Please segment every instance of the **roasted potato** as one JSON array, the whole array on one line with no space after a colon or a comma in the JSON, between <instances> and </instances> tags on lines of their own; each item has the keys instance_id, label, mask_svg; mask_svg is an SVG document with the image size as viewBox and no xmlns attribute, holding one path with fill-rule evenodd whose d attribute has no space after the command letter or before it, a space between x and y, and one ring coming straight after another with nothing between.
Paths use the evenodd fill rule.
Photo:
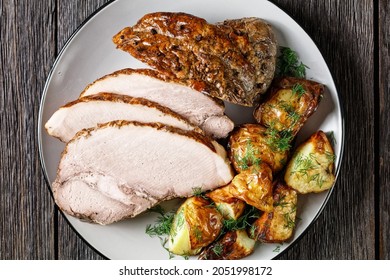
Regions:
<instances>
[{"instance_id":1,"label":"roasted potato","mask_svg":"<svg viewBox=\"0 0 390 280\"><path fill-rule=\"evenodd\" d=\"M287 166L284 177L285 181L290 187L303 194L312 192L317 193L327 190L332 187L335 180L334 169L335 154L329 140L324 132L318 131L312 135L309 139L300 145L295 151Z\"/></svg>"},{"instance_id":2,"label":"roasted potato","mask_svg":"<svg viewBox=\"0 0 390 280\"><path fill-rule=\"evenodd\" d=\"M272 211L273 207L272 188L272 183L273 177L271 168L265 163L261 163L256 166L252 166L238 174L234 177L231 184L231 193L236 197L244 201L248 204L253 206L260 210L265 211Z\"/></svg>"},{"instance_id":3,"label":"roasted potato","mask_svg":"<svg viewBox=\"0 0 390 280\"><path fill-rule=\"evenodd\" d=\"M222 216L215 207L210 206L210 202L202 197L195 196L187 199L178 209L174 217L168 241L168 250L173 253L179 255L195 255L199 253L201 249L214 241L219 235L223 225L222 220Z\"/></svg>"},{"instance_id":4,"label":"roasted potato","mask_svg":"<svg viewBox=\"0 0 390 280\"><path fill-rule=\"evenodd\" d=\"M220 239L203 250L201 254L199 255L199 259L206 260L234 260L243 258L249 255L253 252L255 244L255 240L249 238L245 230L237 230L233 231L229 231Z\"/></svg>"},{"instance_id":5,"label":"roasted potato","mask_svg":"<svg viewBox=\"0 0 390 280\"><path fill-rule=\"evenodd\" d=\"M275 242L282 242L289 239L292 235L295 227L297 198L297 192L281 182L276 182L274 188L273 194L274 204L274 208L272 212L265 212L253 223L250 233L251 237L259 241L272 243Z\"/></svg>"},{"instance_id":6,"label":"roasted potato","mask_svg":"<svg viewBox=\"0 0 390 280\"><path fill-rule=\"evenodd\" d=\"M244 211L246 206L245 202L233 196L232 191L233 186L229 184L229 185L216 189L206 194L215 204L218 211L222 214L223 218L227 220L232 219L237 220L241 216Z\"/></svg>"},{"instance_id":7,"label":"roasted potato","mask_svg":"<svg viewBox=\"0 0 390 280\"><path fill-rule=\"evenodd\" d=\"M269 98L255 109L254 116L258 123L271 128L278 132L287 131L294 137L306 121L317 108L324 91L324 85L319 83L301 78L289 77L284 77L274 82L269 91Z\"/></svg>"},{"instance_id":8,"label":"roasted potato","mask_svg":"<svg viewBox=\"0 0 390 280\"><path fill-rule=\"evenodd\" d=\"M283 168L287 161L289 153L288 145L281 149L278 145L280 138L278 134L272 134L272 131L259 124L245 124L234 130L229 139L229 157L236 171L239 172L246 170L251 166L260 164L260 162L267 163L275 174Z\"/></svg>"}]
</instances>

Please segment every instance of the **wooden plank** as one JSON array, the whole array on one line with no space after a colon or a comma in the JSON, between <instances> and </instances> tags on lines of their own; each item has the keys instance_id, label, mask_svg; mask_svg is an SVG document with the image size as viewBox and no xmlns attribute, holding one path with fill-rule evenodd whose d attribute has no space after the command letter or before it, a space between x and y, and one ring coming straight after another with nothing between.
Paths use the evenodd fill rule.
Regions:
<instances>
[{"instance_id":1,"label":"wooden plank","mask_svg":"<svg viewBox=\"0 0 390 280\"><path fill-rule=\"evenodd\" d=\"M1 40L0 57L0 115L1 136L0 141L0 165L1 169L0 178L1 185L0 200L0 259L53 259L55 255L54 206L46 185L39 162L37 137L38 112L41 95L45 80L55 56L55 24L54 19L55 1L18 1L6 0L0 2L0 36Z\"/></svg>"},{"instance_id":2,"label":"wooden plank","mask_svg":"<svg viewBox=\"0 0 390 280\"><path fill-rule=\"evenodd\" d=\"M373 1L343 1L339 0L323 1L307 1L281 0L272 1L294 18L312 38L322 53L331 71L339 93L343 101L346 129L345 147L343 165L333 193L324 211L315 224L309 229L307 233L294 247L281 257L281 259L371 259L375 258L375 238L374 187L375 183L374 172L374 75L373 18L374 6Z\"/></svg>"},{"instance_id":3,"label":"wooden plank","mask_svg":"<svg viewBox=\"0 0 390 280\"><path fill-rule=\"evenodd\" d=\"M110 1L106 0L99 0L79 1L73 0L75 1L58 1L58 14L57 31L58 53L66 41L82 22L88 18L93 12L105 3ZM63 215L58 214L58 259L104 259L100 255L81 238L76 233L69 225Z\"/></svg>"},{"instance_id":4,"label":"wooden plank","mask_svg":"<svg viewBox=\"0 0 390 280\"><path fill-rule=\"evenodd\" d=\"M389 1L381 0L379 3L379 84L379 118L378 122L379 136L379 183L378 187L379 203L378 209L379 219L379 248L378 257L381 259L390 259L390 244L389 240L390 232L390 204L389 202L390 192L389 188L390 184L390 148L390 135L389 131L390 123L390 114L389 110L390 106L390 28L390 6Z\"/></svg>"}]
</instances>

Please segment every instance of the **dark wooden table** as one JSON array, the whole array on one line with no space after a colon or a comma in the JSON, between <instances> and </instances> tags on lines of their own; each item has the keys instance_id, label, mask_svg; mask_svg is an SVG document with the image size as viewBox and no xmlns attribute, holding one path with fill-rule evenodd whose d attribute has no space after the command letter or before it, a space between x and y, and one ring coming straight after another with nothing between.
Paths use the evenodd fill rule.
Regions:
<instances>
[{"instance_id":1,"label":"dark wooden table","mask_svg":"<svg viewBox=\"0 0 390 280\"><path fill-rule=\"evenodd\" d=\"M344 107L346 129L345 148L343 164L335 189L323 213L302 239L279 258L284 259L390 259L390 253L390 208L389 129L390 57L390 3L386 0L373 1L367 0L274 0L273 2L295 19L315 41L331 70ZM46 0L22 1L0 0L0 89L0 119L1 135L0 158L0 259L103 259L100 255L87 245L71 228L56 208L48 190L41 168L38 153L37 131L39 106L44 84L54 60L67 39L86 18L107 1L103 0L67 1Z\"/></svg>"}]
</instances>

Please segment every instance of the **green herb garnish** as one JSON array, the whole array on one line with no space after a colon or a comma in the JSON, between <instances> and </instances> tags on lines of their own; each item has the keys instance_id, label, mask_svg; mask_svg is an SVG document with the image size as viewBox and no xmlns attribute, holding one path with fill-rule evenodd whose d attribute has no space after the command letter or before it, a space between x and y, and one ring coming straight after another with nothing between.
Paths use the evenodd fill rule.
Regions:
<instances>
[{"instance_id":1,"label":"green herb garnish","mask_svg":"<svg viewBox=\"0 0 390 280\"><path fill-rule=\"evenodd\" d=\"M277 76L291 76L293 77L304 78L306 74L306 70L307 66L301 62L299 60L298 56L296 52L290 48L286 47L280 47L280 56L278 57L277 66Z\"/></svg>"},{"instance_id":2,"label":"green herb garnish","mask_svg":"<svg viewBox=\"0 0 390 280\"><path fill-rule=\"evenodd\" d=\"M193 189L192 187L193 195L193 196L198 197L205 199L209 201L210 200L209 197L207 197L205 193L202 189L201 187L194 187Z\"/></svg>"},{"instance_id":3,"label":"green herb garnish","mask_svg":"<svg viewBox=\"0 0 390 280\"><path fill-rule=\"evenodd\" d=\"M249 206L245 211L242 216L240 216L237 220L233 219L228 219L223 221L223 227L224 225L223 233L230 231L245 229L247 226L251 226L252 220L256 219L261 216L260 215L260 211L254 207L253 206Z\"/></svg>"},{"instance_id":4,"label":"green herb garnish","mask_svg":"<svg viewBox=\"0 0 390 280\"><path fill-rule=\"evenodd\" d=\"M335 162L336 158L336 155L331 152L326 151L325 153L327 160L331 163Z\"/></svg>"},{"instance_id":5,"label":"green herb garnish","mask_svg":"<svg viewBox=\"0 0 390 280\"><path fill-rule=\"evenodd\" d=\"M202 241L203 236L202 234L202 230L198 228L200 227L196 226L194 229L194 235L197 241Z\"/></svg>"},{"instance_id":6,"label":"green herb garnish","mask_svg":"<svg viewBox=\"0 0 390 280\"><path fill-rule=\"evenodd\" d=\"M287 116L291 121L292 122L290 126L287 130L291 129L299 120L301 116L300 114L296 112L294 107L290 104L285 102L281 102L280 106L287 114Z\"/></svg>"},{"instance_id":7,"label":"green herb garnish","mask_svg":"<svg viewBox=\"0 0 390 280\"><path fill-rule=\"evenodd\" d=\"M286 213L284 214L283 214L285 221L284 227L289 228L290 228L290 229L295 227L295 221L291 218L290 213Z\"/></svg>"},{"instance_id":8,"label":"green herb garnish","mask_svg":"<svg viewBox=\"0 0 390 280\"><path fill-rule=\"evenodd\" d=\"M286 197L286 195L283 195L283 196L278 199L280 200L274 201L274 202L273 206L276 207L281 207L283 210L283 208L288 206L291 203L284 201Z\"/></svg>"},{"instance_id":9,"label":"green herb garnish","mask_svg":"<svg viewBox=\"0 0 390 280\"><path fill-rule=\"evenodd\" d=\"M300 98L301 98L303 94L305 94L306 91L305 90L302 85L303 84L297 83L293 85L292 89L292 93L297 95L299 99Z\"/></svg>"},{"instance_id":10,"label":"green herb garnish","mask_svg":"<svg viewBox=\"0 0 390 280\"><path fill-rule=\"evenodd\" d=\"M217 256L221 256L221 255L223 252L223 246L222 244L217 242L213 247L212 249L213 253Z\"/></svg>"},{"instance_id":11,"label":"green herb garnish","mask_svg":"<svg viewBox=\"0 0 390 280\"><path fill-rule=\"evenodd\" d=\"M169 250L166 245L168 241L167 237L170 233L172 227L173 221L175 214L172 212L165 212L165 210L159 205L148 210L151 212L155 212L159 214L157 218L156 222L154 225L148 224L145 231L150 237L154 237L157 236L160 240L162 247L167 251L169 255L169 259L173 258L174 256Z\"/></svg>"},{"instance_id":12,"label":"green herb garnish","mask_svg":"<svg viewBox=\"0 0 390 280\"><path fill-rule=\"evenodd\" d=\"M201 187L194 187L193 189L192 187L193 195L196 196L200 196L204 193L203 192Z\"/></svg>"},{"instance_id":13,"label":"green herb garnish","mask_svg":"<svg viewBox=\"0 0 390 280\"><path fill-rule=\"evenodd\" d=\"M251 140L247 140L246 146L245 149L245 153L243 157L239 157L236 153L235 158L235 160L238 166L241 170L246 170L251 166L259 166L261 163L261 158L257 156L259 153L258 149L255 148L252 143Z\"/></svg>"},{"instance_id":14,"label":"green herb garnish","mask_svg":"<svg viewBox=\"0 0 390 280\"><path fill-rule=\"evenodd\" d=\"M316 184L320 187L318 188L322 188L322 187L325 181L324 177L319 174L321 173L317 173L310 176L309 181L310 182L316 182Z\"/></svg>"},{"instance_id":15,"label":"green herb garnish","mask_svg":"<svg viewBox=\"0 0 390 280\"><path fill-rule=\"evenodd\" d=\"M316 182L317 185L321 188L326 180L324 178L320 173L320 172L309 176L308 172L317 169L321 168L321 164L317 159L313 153L310 153L309 156L303 156L299 153L295 159L294 160L294 166L292 171L291 174L297 173L301 175L302 176L306 176L308 183L311 182ZM334 160L332 156L331 158L331 153L328 159L328 154L327 156L328 160Z\"/></svg>"},{"instance_id":16,"label":"green herb garnish","mask_svg":"<svg viewBox=\"0 0 390 280\"><path fill-rule=\"evenodd\" d=\"M151 209L148 211L156 212L160 214L161 215L157 217L156 223L154 225L148 224L145 231L150 237L156 236L160 237L169 234L172 226L174 215L174 213L172 212L165 213L161 206L159 206Z\"/></svg>"},{"instance_id":17,"label":"green herb garnish","mask_svg":"<svg viewBox=\"0 0 390 280\"><path fill-rule=\"evenodd\" d=\"M277 245L273 251L274 252L280 252L281 246L279 245Z\"/></svg>"},{"instance_id":18,"label":"green herb garnish","mask_svg":"<svg viewBox=\"0 0 390 280\"><path fill-rule=\"evenodd\" d=\"M284 152L290 149L293 138L292 132L288 130L284 130L280 132L278 132L271 124L271 126L267 128L267 144L273 151L280 152Z\"/></svg>"},{"instance_id":19,"label":"green herb garnish","mask_svg":"<svg viewBox=\"0 0 390 280\"><path fill-rule=\"evenodd\" d=\"M313 162L313 156L306 157L299 153L298 154L294 160L294 167L292 173L291 171L292 174L297 173L308 176L308 171L312 170L317 168L317 167Z\"/></svg>"},{"instance_id":20,"label":"green herb garnish","mask_svg":"<svg viewBox=\"0 0 390 280\"><path fill-rule=\"evenodd\" d=\"M176 214L176 218L175 223L176 221L176 227L174 228L173 229L171 225L171 229L169 233L171 234L171 236L172 240L177 233L174 229L179 230L182 228L185 222L184 211L182 208L181 211L180 211Z\"/></svg>"}]
</instances>

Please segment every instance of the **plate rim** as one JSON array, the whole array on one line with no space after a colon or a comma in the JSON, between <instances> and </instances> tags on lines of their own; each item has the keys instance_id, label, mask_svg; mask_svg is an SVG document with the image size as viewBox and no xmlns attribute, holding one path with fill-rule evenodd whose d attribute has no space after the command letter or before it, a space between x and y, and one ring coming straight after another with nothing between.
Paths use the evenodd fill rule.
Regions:
<instances>
[{"instance_id":1,"label":"plate rim","mask_svg":"<svg viewBox=\"0 0 390 280\"><path fill-rule=\"evenodd\" d=\"M38 140L39 158L41 169L44 175L46 186L49 190L56 211L61 214L67 223L80 239L88 245L93 251L106 260L110 259L89 243L87 239L75 228L63 211L60 210L55 202L43 155L42 138L42 134L43 128L42 124L43 116L43 110L50 82L56 67L63 54L81 29L93 18L103 10L119 0L110 0L97 8L88 16L82 21L67 39L61 49L58 53L47 75L39 105L38 125L37 126ZM341 132L340 154L338 164L335 171L335 181L333 185L329 190L321 206L314 217L298 237L297 237L289 243L287 247L273 257L272 260L282 257L284 255L294 247L306 235L308 230L311 229L323 212L334 190L337 183L341 168L343 164L345 140L345 113L343 105L343 101L338 91L331 72L326 61L318 47L309 34L303 29L301 25L297 22L281 8L274 3L268 0L262 0L267 2L283 13L291 20L295 22L302 31L307 35L309 39L318 50L325 64L336 92L340 114Z\"/></svg>"}]
</instances>

